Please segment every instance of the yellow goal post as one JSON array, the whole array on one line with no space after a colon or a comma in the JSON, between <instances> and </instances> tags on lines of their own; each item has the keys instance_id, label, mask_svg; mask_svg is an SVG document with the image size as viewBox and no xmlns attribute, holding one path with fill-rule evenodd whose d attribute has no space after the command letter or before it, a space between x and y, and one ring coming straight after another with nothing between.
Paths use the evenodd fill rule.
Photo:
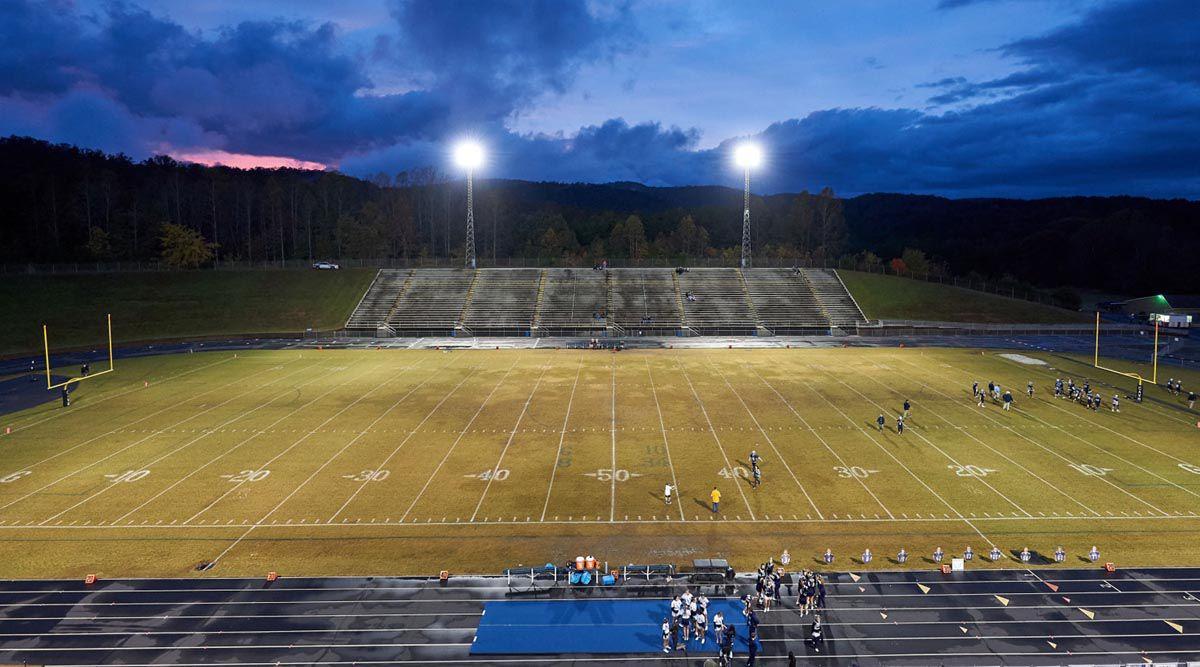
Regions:
<instances>
[{"instance_id":1,"label":"yellow goal post","mask_svg":"<svg viewBox=\"0 0 1200 667\"><path fill-rule=\"evenodd\" d=\"M1101 365L1100 356L1101 314L1097 310L1095 320L1095 340L1093 366L1097 369L1115 373L1135 380L1140 384L1149 381L1152 385L1157 384L1157 367L1159 344L1159 323L1156 319L1154 325L1153 349L1151 363L1151 377L1147 378L1136 372L1119 370L1108 366Z\"/></svg>"},{"instance_id":2,"label":"yellow goal post","mask_svg":"<svg viewBox=\"0 0 1200 667\"><path fill-rule=\"evenodd\" d=\"M111 314L106 314L106 320L107 334L108 368L97 372L70 378L55 384L52 379L52 371L50 357L48 326L43 323L43 332L45 371L47 389L51 390L69 385L73 382L79 382L115 371L112 331L112 321Z\"/></svg>"}]
</instances>

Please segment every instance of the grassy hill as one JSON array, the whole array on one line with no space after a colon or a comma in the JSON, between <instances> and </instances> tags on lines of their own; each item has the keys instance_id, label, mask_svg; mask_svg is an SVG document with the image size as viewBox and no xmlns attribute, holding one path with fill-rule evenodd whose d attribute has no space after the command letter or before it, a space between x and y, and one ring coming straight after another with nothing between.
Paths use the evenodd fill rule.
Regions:
<instances>
[{"instance_id":1,"label":"grassy hill","mask_svg":"<svg viewBox=\"0 0 1200 667\"><path fill-rule=\"evenodd\" d=\"M901 319L981 323L1071 323L1088 321L1089 317L1085 314L1036 303L935 283L930 283L901 277L850 271L839 271L843 281L869 319Z\"/></svg>"},{"instance_id":2,"label":"grassy hill","mask_svg":"<svg viewBox=\"0 0 1200 667\"><path fill-rule=\"evenodd\" d=\"M375 274L374 268L335 271L294 270L216 271L33 276L6 276L0 282L0 300L6 311L0 321L0 354L8 355L41 349L41 324L49 324L52 348L87 346L103 341L103 320L105 313L113 313L114 337L118 342L246 333L300 332L308 328L328 330L342 326Z\"/></svg>"}]
</instances>

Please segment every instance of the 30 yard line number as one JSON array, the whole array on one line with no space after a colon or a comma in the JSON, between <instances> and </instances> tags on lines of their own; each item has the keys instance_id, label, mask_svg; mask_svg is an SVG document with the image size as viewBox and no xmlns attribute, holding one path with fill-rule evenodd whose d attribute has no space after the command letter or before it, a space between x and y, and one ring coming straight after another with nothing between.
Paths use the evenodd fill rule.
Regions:
<instances>
[{"instance_id":1,"label":"30 yard line number","mask_svg":"<svg viewBox=\"0 0 1200 667\"><path fill-rule=\"evenodd\" d=\"M880 472L879 470L873 470L864 468L860 466L834 466L833 469L838 473L838 477L847 479L854 478L863 479L873 474Z\"/></svg>"}]
</instances>

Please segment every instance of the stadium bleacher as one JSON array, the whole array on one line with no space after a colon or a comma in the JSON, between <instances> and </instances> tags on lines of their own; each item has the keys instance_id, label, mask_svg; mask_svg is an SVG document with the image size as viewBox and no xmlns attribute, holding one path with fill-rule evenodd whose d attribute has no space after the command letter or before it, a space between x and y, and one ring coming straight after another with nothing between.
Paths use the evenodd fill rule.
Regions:
<instances>
[{"instance_id":1,"label":"stadium bleacher","mask_svg":"<svg viewBox=\"0 0 1200 667\"><path fill-rule=\"evenodd\" d=\"M568 269L545 269L542 278L542 287L534 324L539 335L570 335L591 336L604 335L607 327L607 303L608 289L605 272L586 269Z\"/></svg>"},{"instance_id":2,"label":"stadium bleacher","mask_svg":"<svg viewBox=\"0 0 1200 667\"><path fill-rule=\"evenodd\" d=\"M585 269L490 268L486 269L426 269L380 270L345 325L347 331L380 336L530 336L669 335L796 335L832 333L836 329L850 330L867 320L835 271L824 269L774 269L698 268L680 272L665 268L617 268L601 271Z\"/></svg>"}]
</instances>

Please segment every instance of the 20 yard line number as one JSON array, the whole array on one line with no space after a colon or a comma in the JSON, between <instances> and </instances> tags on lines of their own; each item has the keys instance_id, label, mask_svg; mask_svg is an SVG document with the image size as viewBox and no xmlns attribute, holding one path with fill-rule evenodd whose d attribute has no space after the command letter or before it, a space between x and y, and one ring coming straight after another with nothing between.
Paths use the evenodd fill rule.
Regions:
<instances>
[{"instance_id":1,"label":"20 yard line number","mask_svg":"<svg viewBox=\"0 0 1200 667\"><path fill-rule=\"evenodd\" d=\"M991 474L999 471L996 469L985 468L975 465L948 464L947 468L954 471L955 475L961 477L985 477Z\"/></svg>"}]
</instances>

